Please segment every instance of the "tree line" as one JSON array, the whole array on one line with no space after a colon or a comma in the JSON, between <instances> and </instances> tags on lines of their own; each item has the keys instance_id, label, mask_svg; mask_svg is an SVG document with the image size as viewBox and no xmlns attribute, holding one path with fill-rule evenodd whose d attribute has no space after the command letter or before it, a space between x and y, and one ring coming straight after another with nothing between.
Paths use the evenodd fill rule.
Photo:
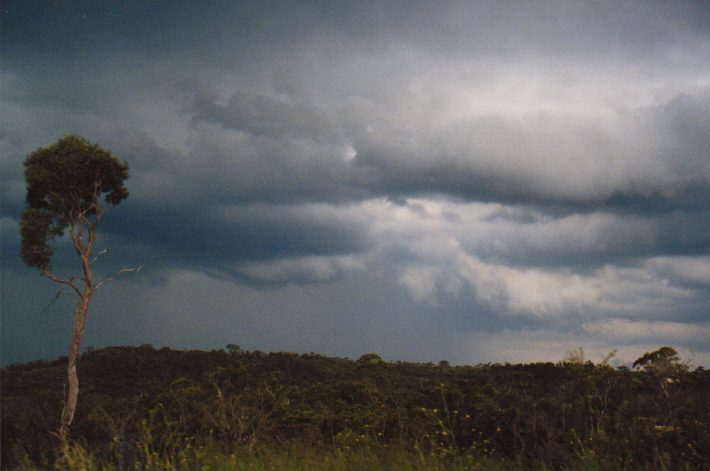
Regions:
<instances>
[{"instance_id":1,"label":"tree line","mask_svg":"<svg viewBox=\"0 0 710 471\"><path fill-rule=\"evenodd\" d=\"M169 457L190 446L228 451L238 449L251 452L295 445L321 450L402 449L417 453L486 458L515 465L520 469L565 469L584 461L604 469L707 469L710 458L710 372L701 367L690 371L669 346L641 357L632 368L576 362L458 366L383 361L374 353L354 360L307 354L249 352L232 347L227 351L183 351L145 347L113 347L88 351L78 365L83 381L83 395L72 430L75 441L105 462L141 466L149 455ZM57 458L58 438L52 433L61 426L56 410L61 403L66 357L55 361L13 365L2 370L2 468L11 469L23 460L50 466Z\"/></svg>"}]
</instances>

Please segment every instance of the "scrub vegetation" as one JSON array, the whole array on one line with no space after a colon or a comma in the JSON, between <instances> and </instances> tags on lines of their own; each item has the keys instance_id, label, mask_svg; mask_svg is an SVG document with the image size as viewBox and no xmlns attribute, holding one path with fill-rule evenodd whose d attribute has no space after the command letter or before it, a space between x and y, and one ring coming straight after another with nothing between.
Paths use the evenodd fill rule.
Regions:
<instances>
[{"instance_id":1,"label":"scrub vegetation","mask_svg":"<svg viewBox=\"0 0 710 471\"><path fill-rule=\"evenodd\" d=\"M565 362L460 366L383 361L376 353L365 354L358 360L325 357L317 354L263 353L229 345L226 351L181 351L143 346L89 349L77 364L84 388L72 428L71 445L62 450L58 434L67 358L13 365L2 370L2 469L136 469L309 470L618 469L708 469L710 461L710 372L702 368L689 369L669 346L645 355L630 368L585 362L581 354L570 354Z\"/></svg>"}]
</instances>

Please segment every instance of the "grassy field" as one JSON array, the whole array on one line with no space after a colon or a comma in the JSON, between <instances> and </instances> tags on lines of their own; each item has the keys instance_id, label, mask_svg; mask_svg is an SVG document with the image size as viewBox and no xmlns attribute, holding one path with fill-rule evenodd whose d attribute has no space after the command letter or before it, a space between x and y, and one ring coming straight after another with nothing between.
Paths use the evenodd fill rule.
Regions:
<instances>
[{"instance_id":1,"label":"grassy field","mask_svg":"<svg viewBox=\"0 0 710 471\"><path fill-rule=\"evenodd\" d=\"M55 469L85 471L91 470L102 471L143 470L166 471L182 470L251 471L372 471L381 470L404 471L520 470L524 468L513 462L485 457L476 457L472 454L450 453L426 453L421 451L398 448L372 447L357 449L333 449L327 450L298 446L278 449L251 451L243 449L227 453L208 447L187 447L172 457L161 457L156 453L141 454L130 465L117 458L108 459L95 457L79 445L73 445L66 455L55 464ZM601 469L594 461L580 457L578 465L568 469L590 470ZM21 461L13 470L24 471L44 469L27 458ZM536 469L548 469L543 464Z\"/></svg>"}]
</instances>

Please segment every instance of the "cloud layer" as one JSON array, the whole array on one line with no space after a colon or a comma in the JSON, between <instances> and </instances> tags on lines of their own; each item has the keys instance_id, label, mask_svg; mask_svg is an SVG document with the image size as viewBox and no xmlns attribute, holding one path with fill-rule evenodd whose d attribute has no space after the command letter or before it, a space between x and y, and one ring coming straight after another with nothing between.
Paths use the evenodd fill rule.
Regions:
<instances>
[{"instance_id":1,"label":"cloud layer","mask_svg":"<svg viewBox=\"0 0 710 471\"><path fill-rule=\"evenodd\" d=\"M121 5L28 1L3 9L1 140L2 170L3 362L57 354L64 342L42 332L42 349L27 337L31 324L47 321L40 302L23 297L35 287L51 301L53 291L17 260L17 221L25 198L21 164L27 152L75 131L131 162L130 198L106 217L101 235L113 250L100 269L103 274L125 264L145 266L140 278L116 285L136 293L130 299L112 287L101 301L110 318L96 318L90 343L147 342L214 348L233 341L265 349L317 350L345 356L376 349L390 358L449 359L460 362L551 359L580 344L601 354L617 346L625 362L655 346L673 344L708 365L710 294L710 10L702 2L617 4L613 2L529 2L514 7L496 2L446 2L438 6L397 2L258 3L126 2ZM59 270L71 270L71 256L58 259ZM63 304L53 304L49 311L59 315Z\"/></svg>"}]
</instances>

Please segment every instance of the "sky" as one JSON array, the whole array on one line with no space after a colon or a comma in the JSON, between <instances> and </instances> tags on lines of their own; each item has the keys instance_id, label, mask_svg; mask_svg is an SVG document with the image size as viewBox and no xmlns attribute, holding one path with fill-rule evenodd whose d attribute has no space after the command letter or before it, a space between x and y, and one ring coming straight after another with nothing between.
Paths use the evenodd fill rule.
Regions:
<instances>
[{"instance_id":1,"label":"sky","mask_svg":"<svg viewBox=\"0 0 710 471\"><path fill-rule=\"evenodd\" d=\"M353 358L377 351L385 360L464 363L559 361L578 346L595 362L616 348L615 364L626 364L663 345L672 345L691 366L710 366L710 6L704 1L292 1L3 1L0 13L0 123L2 307L2 364L57 358L68 348L74 300L19 260L18 218L24 206L23 161L29 152L76 132L130 163L129 199L104 214L97 248L107 251L93 264L97 280L126 267L142 267L103 286L93 298L82 347L147 344L190 349L220 349L231 343L248 350L310 352ZM53 268L60 275L78 272L66 240L58 240Z\"/></svg>"}]
</instances>

